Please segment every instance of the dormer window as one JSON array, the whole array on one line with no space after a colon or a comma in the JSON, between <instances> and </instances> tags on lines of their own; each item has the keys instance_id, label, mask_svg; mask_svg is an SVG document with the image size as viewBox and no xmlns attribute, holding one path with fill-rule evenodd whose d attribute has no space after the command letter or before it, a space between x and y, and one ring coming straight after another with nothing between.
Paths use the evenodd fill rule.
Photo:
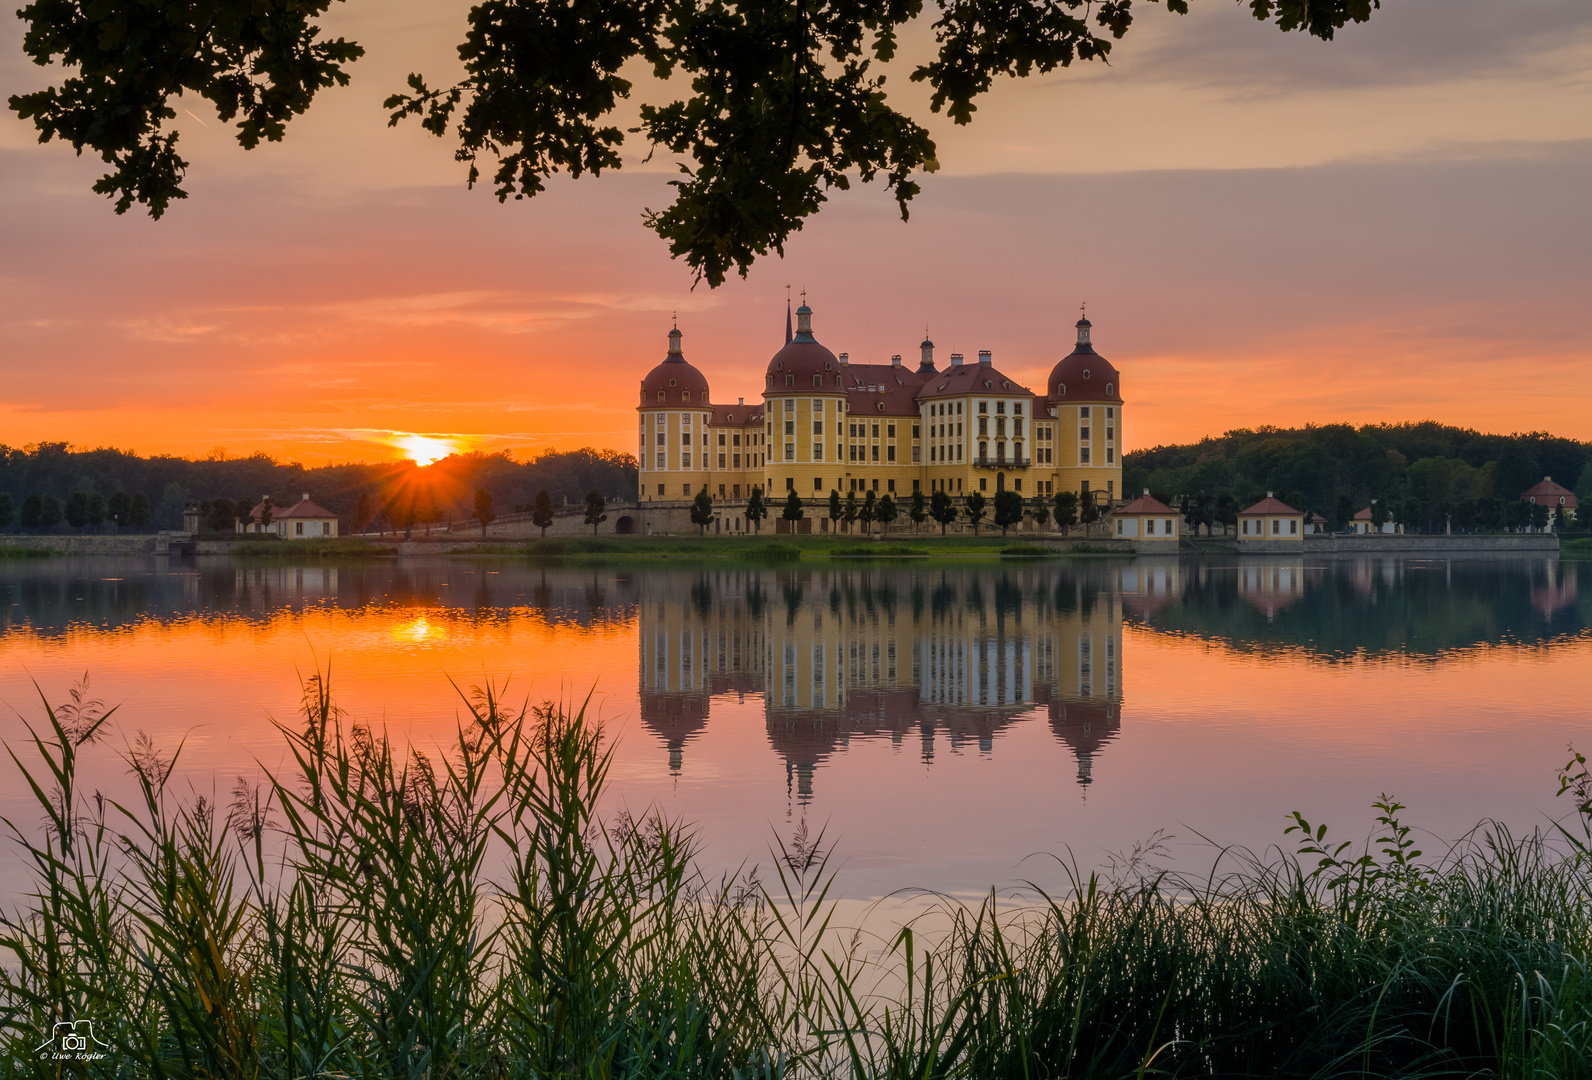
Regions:
<instances>
[{"instance_id":1,"label":"dormer window","mask_svg":"<svg viewBox=\"0 0 1592 1080\"><path fill-rule=\"evenodd\" d=\"M682 401L688 403L691 399L691 395L690 391L684 391L682 394Z\"/></svg>"},{"instance_id":2,"label":"dormer window","mask_svg":"<svg viewBox=\"0 0 1592 1080\"><path fill-rule=\"evenodd\" d=\"M659 402L665 401L666 397L666 392L661 389L658 392L657 397Z\"/></svg>"}]
</instances>

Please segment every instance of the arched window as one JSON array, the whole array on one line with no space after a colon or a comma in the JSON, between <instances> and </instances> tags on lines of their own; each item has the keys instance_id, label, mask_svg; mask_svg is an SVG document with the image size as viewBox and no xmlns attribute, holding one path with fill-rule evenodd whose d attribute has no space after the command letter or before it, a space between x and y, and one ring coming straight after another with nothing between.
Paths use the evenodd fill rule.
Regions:
<instances>
[{"instance_id":1,"label":"arched window","mask_svg":"<svg viewBox=\"0 0 1592 1080\"><path fill-rule=\"evenodd\" d=\"M682 402L690 402L691 398L691 395L690 391L684 391L682 394Z\"/></svg>"},{"instance_id":2,"label":"arched window","mask_svg":"<svg viewBox=\"0 0 1592 1080\"><path fill-rule=\"evenodd\" d=\"M659 401L661 402L665 401L666 395L664 390L660 389L657 396Z\"/></svg>"}]
</instances>

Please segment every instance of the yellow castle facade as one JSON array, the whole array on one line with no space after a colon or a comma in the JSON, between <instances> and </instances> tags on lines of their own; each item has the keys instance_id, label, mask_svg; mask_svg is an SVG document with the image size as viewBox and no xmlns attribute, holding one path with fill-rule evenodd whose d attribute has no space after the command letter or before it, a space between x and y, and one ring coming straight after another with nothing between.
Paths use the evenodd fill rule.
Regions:
<instances>
[{"instance_id":1,"label":"yellow castle facade","mask_svg":"<svg viewBox=\"0 0 1592 1080\"><path fill-rule=\"evenodd\" d=\"M956 352L943 367L936 362L934 342L922 341L917 364L854 364L820 344L813 331L811 309L804 303L796 310L796 330L766 364L764 387L754 403L717 404L702 373L685 359L679 327L670 331L668 355L641 380L638 419L639 500L643 518L652 531L682 529L688 506L705 489L715 502L713 533L735 532L748 528L742 512L754 488L760 489L773 518L793 492L804 502L809 520L832 493L892 495L903 509L914 492L944 492L959 504L976 491L988 498L1008 489L1031 501L1069 490L1105 506L1121 496L1124 402L1119 370L1093 350L1087 317L1077 321L1074 350L1055 364L1039 393L997 369L987 349L971 364Z\"/></svg>"}]
</instances>

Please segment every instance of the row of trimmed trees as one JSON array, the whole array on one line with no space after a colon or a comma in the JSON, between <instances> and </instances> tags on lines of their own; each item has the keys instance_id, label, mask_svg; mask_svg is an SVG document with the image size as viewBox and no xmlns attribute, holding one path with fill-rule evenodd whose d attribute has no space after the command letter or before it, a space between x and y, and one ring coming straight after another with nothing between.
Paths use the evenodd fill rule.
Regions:
<instances>
[{"instance_id":1,"label":"row of trimmed trees","mask_svg":"<svg viewBox=\"0 0 1592 1080\"><path fill-rule=\"evenodd\" d=\"M1003 536L1029 514L1041 529L1053 519L1065 531L1081 523L1087 527L1101 519L1101 509L1094 501L1082 499L1076 491L1062 491L1049 501L1038 495L1027 501L1017 491L1000 491L993 498L993 524L1001 529ZM939 490L928 496L919 489L906 502L906 515L916 528L931 519L940 525L943 536L949 525L963 518L977 534L991 508L991 501L979 490L964 497L960 505L947 493ZM860 521L866 534L876 521L887 528L900 516L901 508L893 494L867 491L860 500L854 490L843 496L833 488L827 499L827 517L832 524L843 522L848 526ZM694 499L689 514L702 533L715 517L713 496L704 487ZM753 487L743 512L749 523L758 531L768 509L760 487ZM784 502L780 518L796 522L806 517L806 505L793 489Z\"/></svg>"},{"instance_id":2,"label":"row of trimmed trees","mask_svg":"<svg viewBox=\"0 0 1592 1080\"><path fill-rule=\"evenodd\" d=\"M31 530L53 530L63 523L80 531L86 529L101 530L108 522L119 528L148 528L152 522L151 506L146 495L117 492L108 498L98 493L77 491L71 494L64 502L52 493L34 493L27 496L18 505L10 493L0 491L0 529L16 526Z\"/></svg>"}]
</instances>

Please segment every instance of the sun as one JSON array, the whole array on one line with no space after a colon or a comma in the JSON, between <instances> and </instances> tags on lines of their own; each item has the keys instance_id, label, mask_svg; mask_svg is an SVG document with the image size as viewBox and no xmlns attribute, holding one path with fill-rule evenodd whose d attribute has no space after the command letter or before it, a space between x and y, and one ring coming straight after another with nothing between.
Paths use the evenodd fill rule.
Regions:
<instances>
[{"instance_id":1,"label":"sun","mask_svg":"<svg viewBox=\"0 0 1592 1080\"><path fill-rule=\"evenodd\" d=\"M427 466L455 452L456 446L449 441L420 435L408 434L393 438L389 443L404 452L406 456L420 466Z\"/></svg>"}]
</instances>

